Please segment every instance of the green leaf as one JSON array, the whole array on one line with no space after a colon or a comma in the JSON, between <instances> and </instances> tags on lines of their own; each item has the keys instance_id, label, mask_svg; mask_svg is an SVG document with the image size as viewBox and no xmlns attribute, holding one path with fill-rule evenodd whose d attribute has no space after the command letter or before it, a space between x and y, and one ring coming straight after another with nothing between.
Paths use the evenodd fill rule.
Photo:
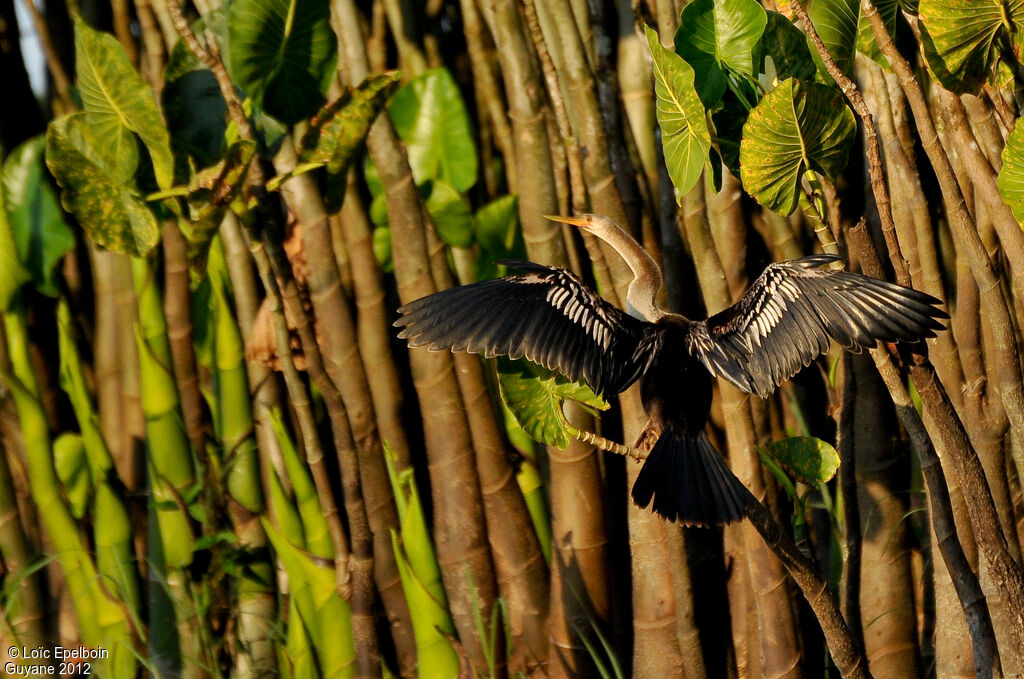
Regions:
<instances>
[{"instance_id":1,"label":"green leaf","mask_svg":"<svg viewBox=\"0 0 1024 679\"><path fill-rule=\"evenodd\" d=\"M861 17L856 44L857 50L869 57L885 69L891 72L891 66L886 57L882 54L874 35L870 22L866 20L861 11ZM900 34L899 27L902 22L900 16L900 10L904 7L910 10L909 3L905 3L900 0L876 0L874 4L890 35L899 47L900 43L898 39Z\"/></svg>"},{"instance_id":2,"label":"green leaf","mask_svg":"<svg viewBox=\"0 0 1024 679\"><path fill-rule=\"evenodd\" d=\"M430 180L420 187L422 191L429 192L425 199L425 206L435 225L440 239L446 244L457 247L468 247L472 244L474 231L473 216L468 205L461 195L452 185L440 180Z\"/></svg>"},{"instance_id":3,"label":"green leaf","mask_svg":"<svg viewBox=\"0 0 1024 679\"><path fill-rule=\"evenodd\" d=\"M7 211L19 259L27 268L37 289L46 295L56 296L58 292L54 276L54 268L64 255L75 246L75 235L65 221L55 193L43 171L43 152L45 140L42 134L18 146L4 163L2 179Z\"/></svg>"},{"instance_id":4,"label":"green leaf","mask_svg":"<svg viewBox=\"0 0 1024 679\"><path fill-rule=\"evenodd\" d=\"M860 15L860 0L815 0L809 10L810 17L822 41L842 72L852 77ZM822 77L828 82L833 82L820 59L816 50L812 50L812 55Z\"/></svg>"},{"instance_id":5,"label":"green leaf","mask_svg":"<svg viewBox=\"0 0 1024 679\"><path fill-rule=\"evenodd\" d=\"M1000 194L1005 203L1009 206L1018 222L1024 224L1024 126L1018 124L1009 136L1002 152L1002 167L998 176L998 186Z\"/></svg>"},{"instance_id":6,"label":"green leaf","mask_svg":"<svg viewBox=\"0 0 1024 679\"><path fill-rule=\"evenodd\" d=\"M173 80L167 81L162 94L162 99L172 141L175 148L193 157L199 167L207 167L216 163L224 150L227 108L213 73L207 69L188 72Z\"/></svg>"},{"instance_id":7,"label":"green leaf","mask_svg":"<svg viewBox=\"0 0 1024 679\"><path fill-rule=\"evenodd\" d=\"M303 161L323 163L330 174L344 174L367 134L369 129L387 100L398 86L398 75L393 73L369 76L356 89L332 102L319 112L302 140L300 154Z\"/></svg>"},{"instance_id":8,"label":"green leaf","mask_svg":"<svg viewBox=\"0 0 1024 679\"><path fill-rule=\"evenodd\" d=\"M502 275L496 262L505 259L528 259L518 219L518 196L507 195L498 198L480 208L474 215L475 232L474 239L481 250L481 256L477 258L474 267L475 280L486 280Z\"/></svg>"},{"instance_id":9,"label":"green leaf","mask_svg":"<svg viewBox=\"0 0 1024 679\"><path fill-rule=\"evenodd\" d=\"M676 190L677 201L696 184L707 160L711 142L704 108L694 88L694 70L680 57L660 44L656 32L645 26L649 47L652 55L655 83L657 120L662 131L662 141L667 169Z\"/></svg>"},{"instance_id":10,"label":"green leaf","mask_svg":"<svg viewBox=\"0 0 1024 679\"><path fill-rule=\"evenodd\" d=\"M1009 48L1019 56L1024 46L1022 34L1024 15L1024 0L920 0L919 13L922 43L928 66L936 77L946 88L958 93L977 93L985 80L992 75L1004 48Z\"/></svg>"},{"instance_id":11,"label":"green leaf","mask_svg":"<svg viewBox=\"0 0 1024 679\"><path fill-rule=\"evenodd\" d=\"M228 10L228 44L233 78L258 106L287 124L294 124L314 114L324 102L324 96L334 75L336 56L336 39L329 22L329 1L323 0L234 0Z\"/></svg>"},{"instance_id":12,"label":"green leaf","mask_svg":"<svg viewBox=\"0 0 1024 679\"><path fill-rule=\"evenodd\" d=\"M767 12L767 22L761 45L762 60L759 74L767 77L761 80L766 91L773 90L777 83L790 78L809 81L814 79L816 68L805 35L786 17L776 12Z\"/></svg>"},{"instance_id":13,"label":"green leaf","mask_svg":"<svg viewBox=\"0 0 1024 679\"><path fill-rule=\"evenodd\" d=\"M22 264L17 254L17 249L8 217L6 206L5 192L0 186L0 312L6 312L10 310L22 286L32 278L29 272Z\"/></svg>"},{"instance_id":14,"label":"green leaf","mask_svg":"<svg viewBox=\"0 0 1024 679\"><path fill-rule=\"evenodd\" d=\"M385 225L374 228L372 236L372 245L374 253L380 265L383 272L390 273L394 270L392 255L391 233L389 227Z\"/></svg>"},{"instance_id":15,"label":"green leaf","mask_svg":"<svg viewBox=\"0 0 1024 679\"><path fill-rule=\"evenodd\" d=\"M839 456L835 448L826 442L813 437L791 437L781 440L767 443L764 447L766 452L775 462L788 471L799 481L812 485L828 481L834 476L840 465Z\"/></svg>"},{"instance_id":16,"label":"green leaf","mask_svg":"<svg viewBox=\"0 0 1024 679\"><path fill-rule=\"evenodd\" d=\"M237 199L256 149L254 141L238 140L228 149L223 160L215 166L197 174L194 179L188 201L194 213L192 227L188 240L188 259L193 272L200 273L205 269L206 259L212 239L217 233L226 211L232 206L239 214L245 209Z\"/></svg>"},{"instance_id":17,"label":"green leaf","mask_svg":"<svg viewBox=\"0 0 1024 679\"><path fill-rule=\"evenodd\" d=\"M726 87L729 73L752 78L755 74L757 48L766 24L766 12L755 0L694 0L683 9L675 39L676 52L693 68L697 93L706 108L713 108L719 101Z\"/></svg>"},{"instance_id":18,"label":"green leaf","mask_svg":"<svg viewBox=\"0 0 1024 679\"><path fill-rule=\"evenodd\" d=\"M115 182L110 175L87 156L88 151L77 146L67 133L68 128L73 126L75 116L85 115L79 113L50 122L46 137L46 165L63 189L61 198L64 208L74 215L87 234L101 246L114 251L135 256L144 255L155 246L159 238L159 228L154 216L140 196L129 187Z\"/></svg>"},{"instance_id":19,"label":"green leaf","mask_svg":"<svg viewBox=\"0 0 1024 679\"><path fill-rule=\"evenodd\" d=\"M477 176L477 155L470 120L460 91L450 73L444 67L427 72L396 90L388 109L398 135L405 142L414 179L417 184L433 179L440 179L450 184L460 192L465 192L475 184Z\"/></svg>"},{"instance_id":20,"label":"green leaf","mask_svg":"<svg viewBox=\"0 0 1024 679\"><path fill-rule=\"evenodd\" d=\"M170 147L169 136L150 87L135 70L121 46L113 36L93 30L83 20L75 16L75 35L77 82L84 109L89 117L89 124L106 145L120 148L129 144L130 132L137 133L149 151L158 185L165 190L173 184L174 165Z\"/></svg>"},{"instance_id":21,"label":"green leaf","mask_svg":"<svg viewBox=\"0 0 1024 679\"><path fill-rule=\"evenodd\" d=\"M846 164L856 130L854 115L845 104L842 93L836 87L787 79L765 97L752 111L744 127L740 151L741 179L746 190L764 206L782 215L789 215L796 208L802 175L809 170L820 173L833 180Z\"/></svg>"},{"instance_id":22,"label":"green leaf","mask_svg":"<svg viewBox=\"0 0 1024 679\"><path fill-rule=\"evenodd\" d=\"M498 358L498 381L502 398L519 425L536 441L562 448L568 447L571 437L566 428L562 407L565 400L572 400L600 409L607 409L608 404L585 385L571 382L558 374L525 360L513 361L507 358Z\"/></svg>"}]
</instances>

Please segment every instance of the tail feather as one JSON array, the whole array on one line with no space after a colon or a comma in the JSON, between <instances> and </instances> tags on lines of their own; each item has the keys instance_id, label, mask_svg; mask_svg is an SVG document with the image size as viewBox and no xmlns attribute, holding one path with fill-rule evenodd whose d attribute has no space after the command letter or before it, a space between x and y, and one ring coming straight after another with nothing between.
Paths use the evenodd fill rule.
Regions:
<instances>
[{"instance_id":1,"label":"tail feather","mask_svg":"<svg viewBox=\"0 0 1024 679\"><path fill-rule=\"evenodd\" d=\"M633 486L632 496L637 505L645 507L651 504L654 511L668 520L678 520L686 525L715 525L737 521L744 517L747 491L712 446L703 431L694 436L666 428L651 450Z\"/></svg>"}]
</instances>

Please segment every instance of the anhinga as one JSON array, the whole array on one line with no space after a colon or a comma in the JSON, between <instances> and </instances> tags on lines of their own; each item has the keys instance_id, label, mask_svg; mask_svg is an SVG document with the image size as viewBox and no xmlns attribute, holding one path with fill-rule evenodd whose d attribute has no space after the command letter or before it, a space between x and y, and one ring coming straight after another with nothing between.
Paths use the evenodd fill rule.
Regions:
<instances>
[{"instance_id":1,"label":"anhinga","mask_svg":"<svg viewBox=\"0 0 1024 679\"><path fill-rule=\"evenodd\" d=\"M549 218L575 225L608 243L622 256L635 275L627 290L627 313L606 302L565 269L524 262L505 263L523 273L441 291L403 306L396 324L411 346L526 358L589 385L596 393L618 394L640 378L642 401L655 431L661 431L633 485L632 498L643 508L652 502L656 513L687 524L708 525L739 520L744 514L745 490L712 446L704 431L712 401L712 374L745 391L765 398L781 383L828 349L830 337L854 353L883 341L917 341L944 327L937 319L948 318L931 295L859 274L819 268L840 258L830 255L816 255L770 264L736 304L700 322L660 310L655 301L664 280L654 259L632 238L608 218L595 215Z\"/></svg>"}]
</instances>

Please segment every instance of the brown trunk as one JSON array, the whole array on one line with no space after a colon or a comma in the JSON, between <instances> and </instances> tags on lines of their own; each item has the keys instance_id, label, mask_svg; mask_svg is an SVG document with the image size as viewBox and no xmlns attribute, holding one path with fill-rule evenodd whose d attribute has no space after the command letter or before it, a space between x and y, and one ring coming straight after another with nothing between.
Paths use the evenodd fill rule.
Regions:
<instances>
[{"instance_id":1,"label":"brown trunk","mask_svg":"<svg viewBox=\"0 0 1024 679\"><path fill-rule=\"evenodd\" d=\"M757 604L761 667L763 675L769 677L801 677L799 636L785 569L751 525L745 524L746 561L751 584ZM729 306L732 301L723 267L711 235L710 225L707 219L703 182L699 184L684 197L680 216L690 250L697 267L697 272L708 313L714 313ZM720 388L728 448L733 469L757 499L763 501L766 491L757 454L755 450L753 424L746 396L733 387L722 384Z\"/></svg>"},{"instance_id":2,"label":"brown trunk","mask_svg":"<svg viewBox=\"0 0 1024 679\"><path fill-rule=\"evenodd\" d=\"M293 178L282 186L282 195L301 228L304 254L308 268L308 291L313 307L324 370L339 392L344 405L358 457L359 486L373 540L373 562L374 578L383 600L403 668L411 666L415 644L407 605L401 591L390 532L398 528L398 518L376 422L373 403L362 359L349 301L345 298L333 249L329 222L322 198L309 174ZM293 168L297 160L293 146L286 139L275 159L277 170L282 174Z\"/></svg>"},{"instance_id":3,"label":"brown trunk","mask_svg":"<svg viewBox=\"0 0 1024 679\"><path fill-rule=\"evenodd\" d=\"M844 417L853 417L860 530L863 536L862 545L860 604L864 643L872 674L879 679L918 676L917 624L912 587L908 540L908 500L909 473L906 457L896 449L898 431L890 400L868 356L860 353L850 361L856 385L856 398L852 413L844 413Z\"/></svg>"}]
</instances>

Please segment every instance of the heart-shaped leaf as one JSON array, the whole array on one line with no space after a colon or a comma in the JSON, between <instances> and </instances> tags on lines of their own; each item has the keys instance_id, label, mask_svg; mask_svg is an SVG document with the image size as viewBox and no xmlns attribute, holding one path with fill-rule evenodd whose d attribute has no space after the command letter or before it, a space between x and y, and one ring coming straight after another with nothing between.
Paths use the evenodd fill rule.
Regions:
<instances>
[{"instance_id":1,"label":"heart-shaped leaf","mask_svg":"<svg viewBox=\"0 0 1024 679\"><path fill-rule=\"evenodd\" d=\"M572 400L600 409L607 409L608 404L589 389L586 385L570 382L562 376L525 360L512 361L506 358L498 358L498 381L502 398L519 425L536 441L562 448L567 447L571 439L562 410L563 401Z\"/></svg>"},{"instance_id":2,"label":"heart-shaped leaf","mask_svg":"<svg viewBox=\"0 0 1024 679\"><path fill-rule=\"evenodd\" d=\"M168 132L149 86L135 70L121 46L113 36L92 29L76 15L75 22L75 47L77 83L89 125L103 142L102 148L109 158L121 159L135 143L131 133L136 133L148 149L158 185L165 190L173 184L174 166ZM126 179L120 172L114 175L118 182Z\"/></svg>"},{"instance_id":3,"label":"heart-shaped leaf","mask_svg":"<svg viewBox=\"0 0 1024 679\"><path fill-rule=\"evenodd\" d=\"M823 43L830 53L841 71L848 75L852 75L860 17L860 0L816 0L811 5L808 13ZM817 50L812 50L812 56L826 82L833 82L820 59Z\"/></svg>"},{"instance_id":4,"label":"heart-shaped leaf","mask_svg":"<svg viewBox=\"0 0 1024 679\"><path fill-rule=\"evenodd\" d=\"M799 481L813 485L819 482L827 482L834 476L840 465L840 458L835 448L826 442L813 437L792 437L767 443L764 447L764 452Z\"/></svg>"},{"instance_id":5,"label":"heart-shaped leaf","mask_svg":"<svg viewBox=\"0 0 1024 679\"><path fill-rule=\"evenodd\" d=\"M788 79L765 96L751 112L744 127L740 151L741 180L746 190L764 206L782 215L789 215L797 207L802 174L809 170L820 173L833 180L846 164L856 130L854 115L846 105L841 92L836 87Z\"/></svg>"},{"instance_id":6,"label":"heart-shaped leaf","mask_svg":"<svg viewBox=\"0 0 1024 679\"><path fill-rule=\"evenodd\" d=\"M922 42L928 65L936 77L946 88L958 93L977 93L981 86L991 75L1000 58L1000 51L1004 45L1011 48L1019 55L1024 45L1022 34L1024 18L1024 3L1020 0L920 0L919 13Z\"/></svg>"},{"instance_id":7,"label":"heart-shaped leaf","mask_svg":"<svg viewBox=\"0 0 1024 679\"><path fill-rule=\"evenodd\" d=\"M444 67L427 72L396 90L388 109L397 133L406 145L414 178L417 184L433 179L440 179L450 184L460 192L465 192L475 184L477 173L477 155L470 122L462 96L451 74Z\"/></svg>"},{"instance_id":8,"label":"heart-shaped leaf","mask_svg":"<svg viewBox=\"0 0 1024 679\"><path fill-rule=\"evenodd\" d=\"M115 182L108 172L89 157L89 150L76 145L82 138L68 134L68 128L88 132L88 127L76 125L76 117L87 114L77 113L51 122L47 130L45 159L48 168L63 189L61 198L64 208L74 215L87 234L100 245L111 250L134 256L144 255L155 246L159 238L159 227L153 214L140 196L131 187Z\"/></svg>"},{"instance_id":9,"label":"heart-shaped leaf","mask_svg":"<svg viewBox=\"0 0 1024 679\"><path fill-rule=\"evenodd\" d=\"M480 208L474 215L475 233L474 240L481 250L481 256L475 261L475 280L486 280L503 275L496 262L504 259L523 260L528 259L518 219L518 196L507 195L496 199Z\"/></svg>"},{"instance_id":10,"label":"heart-shaped leaf","mask_svg":"<svg viewBox=\"0 0 1024 679\"><path fill-rule=\"evenodd\" d=\"M805 35L786 17L776 12L767 12L767 20L763 38L761 42L761 54L760 75L769 77L761 81L766 91L774 88L776 84L789 78L811 81L815 75L815 66Z\"/></svg>"},{"instance_id":11,"label":"heart-shaped leaf","mask_svg":"<svg viewBox=\"0 0 1024 679\"><path fill-rule=\"evenodd\" d=\"M41 135L24 143L13 151L4 163L2 179L7 212L18 258L27 268L37 289L44 294L56 296L58 292L54 277L54 268L63 256L75 246L75 235L65 221L56 194L43 171L43 150L46 139Z\"/></svg>"},{"instance_id":12,"label":"heart-shaped leaf","mask_svg":"<svg viewBox=\"0 0 1024 679\"><path fill-rule=\"evenodd\" d=\"M648 43L652 57L655 80L656 106L657 119L662 132L662 141L667 169L676 190L677 201L696 184L707 161L711 142L704 107L694 88L694 69L678 55L661 45L656 32L649 27L645 27Z\"/></svg>"},{"instance_id":13,"label":"heart-shaped leaf","mask_svg":"<svg viewBox=\"0 0 1024 679\"><path fill-rule=\"evenodd\" d=\"M755 74L758 46L766 24L766 12L755 0L694 0L683 9L675 39L676 52L694 69L696 90L705 107L709 109L717 105L726 87L729 74L752 78Z\"/></svg>"},{"instance_id":14,"label":"heart-shaped leaf","mask_svg":"<svg viewBox=\"0 0 1024 679\"><path fill-rule=\"evenodd\" d=\"M333 77L336 58L336 37L329 24L329 0L234 0L228 9L228 39L231 73L234 79L259 107L288 124L294 124L314 114L324 102L324 95Z\"/></svg>"}]
</instances>

